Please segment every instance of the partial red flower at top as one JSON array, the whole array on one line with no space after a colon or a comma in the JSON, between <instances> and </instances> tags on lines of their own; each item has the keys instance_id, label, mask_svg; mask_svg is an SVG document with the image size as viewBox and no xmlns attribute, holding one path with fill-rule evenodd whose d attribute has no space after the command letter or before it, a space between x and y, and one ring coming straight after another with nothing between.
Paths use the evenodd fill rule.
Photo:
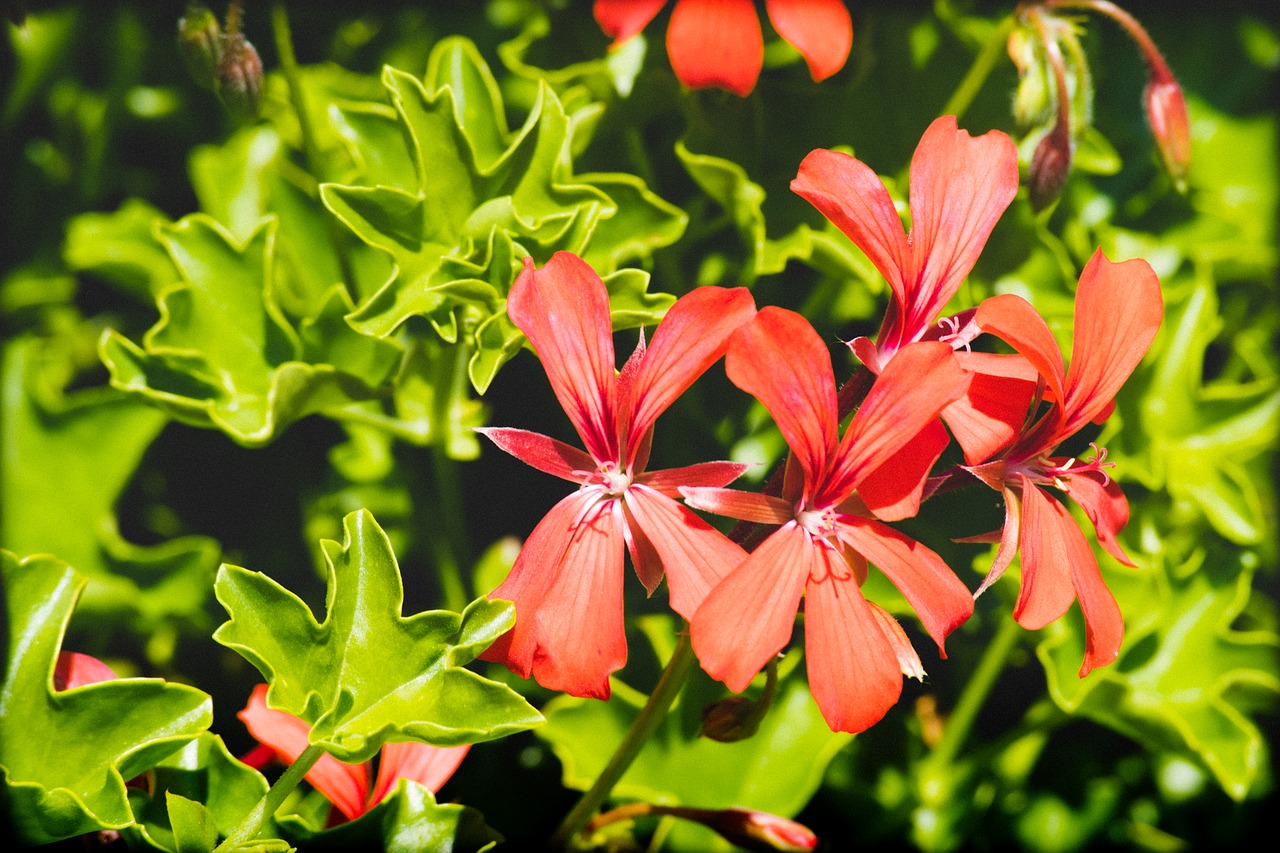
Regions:
<instances>
[{"instance_id":1,"label":"partial red flower at top","mask_svg":"<svg viewBox=\"0 0 1280 853\"><path fill-rule=\"evenodd\" d=\"M753 0L676 0L667 32L668 55L675 74L682 83L693 88L720 87L745 98L754 89L763 64L763 34ZM852 46L853 32L851 18L843 0L767 0L767 11L774 29L805 58L814 82L820 82L843 68ZM641 32L664 6L667 0L594 0L594 15L604 32L615 39L614 47Z\"/></svg>"},{"instance_id":2,"label":"partial red flower at top","mask_svg":"<svg viewBox=\"0 0 1280 853\"><path fill-rule=\"evenodd\" d=\"M935 552L870 516L856 492L865 476L892 462L899 449L935 419L942 408L961 393L968 380L947 345L930 341L905 347L880 375L840 439L835 383L829 352L803 316L768 306L732 338L725 367L731 381L760 400L771 413L791 450L781 498L720 488L681 488L688 503L702 510L779 527L710 593L691 621L691 642L704 670L737 693L745 689L759 670L788 643L796 610L804 598L805 643L810 690L831 729L858 733L878 721L900 696L903 674L922 679L924 670L903 629L887 611L864 598L860 589L871 562L887 575L906 597L941 651L946 636L973 613L973 597Z\"/></svg>"},{"instance_id":3,"label":"partial red flower at top","mask_svg":"<svg viewBox=\"0 0 1280 853\"><path fill-rule=\"evenodd\" d=\"M303 777L333 804L329 826L358 818L378 804L392 792L401 778L418 782L434 794L453 774L471 746L438 747L419 742L387 743L381 750L376 781L370 791L368 764L346 764L327 754L323 755ZM309 727L303 720L286 712L272 709L266 705L267 684L255 686L246 707L237 714L252 736L266 748L271 756L286 764L294 762L308 746ZM246 757L245 762L262 769L264 755L260 750Z\"/></svg>"},{"instance_id":4,"label":"partial red flower at top","mask_svg":"<svg viewBox=\"0 0 1280 853\"><path fill-rule=\"evenodd\" d=\"M967 469L1005 497L1006 515L996 559L978 593L1000 577L1020 547L1022 574L1020 595L1014 610L1015 619L1027 629L1038 629L1061 616L1078 597L1086 621L1086 649L1080 676L1117 658L1123 635L1123 617L1103 578L1091 548L1064 504L1048 496L1043 489L1057 489L1077 502L1094 525L1099 544L1122 564L1133 565L1116 538L1130 516L1126 498L1108 474L1105 448L1089 460L1052 455L1061 443L1091 422L1102 423L1114 409L1114 396L1147 352L1162 322L1163 306L1159 282L1152 268L1142 259L1113 264L1098 250L1082 271L1076 295L1072 360L1064 373L1062 354L1044 321L1023 298L1010 294L993 297L980 305L975 319L980 328L1005 340L1034 364L1043 379L1043 394L1049 408L1037 417L1024 417L1018 439L995 459Z\"/></svg>"},{"instance_id":5,"label":"partial red flower at top","mask_svg":"<svg viewBox=\"0 0 1280 853\"><path fill-rule=\"evenodd\" d=\"M710 589L746 556L744 551L677 501L680 486L723 486L737 478L748 466L727 462L709 462L671 470L646 471L654 424L659 415L725 352L730 335L755 315L754 301L746 288L701 287L675 301L646 347L644 337L620 374L616 372L607 289L598 275L580 257L561 251L538 271L530 259L511 290L506 307L511 320L524 332L542 362L554 392L582 440L586 452L546 436L518 429L492 428L480 430L499 447L537 469L577 484L579 488L552 508L527 539L508 577L489 597L514 601L517 623L481 656L505 664L522 677L533 675L542 686L579 696L609 697L609 675L626 664L626 645L623 620L624 549L629 553L640 580L651 594L666 575L672 609L688 619Z\"/></svg>"}]
</instances>

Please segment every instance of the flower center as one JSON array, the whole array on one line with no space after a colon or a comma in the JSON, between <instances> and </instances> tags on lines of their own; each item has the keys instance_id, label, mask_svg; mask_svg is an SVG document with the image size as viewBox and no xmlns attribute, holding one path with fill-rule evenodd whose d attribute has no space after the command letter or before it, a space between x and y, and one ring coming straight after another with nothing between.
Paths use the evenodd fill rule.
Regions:
<instances>
[{"instance_id":1,"label":"flower center","mask_svg":"<svg viewBox=\"0 0 1280 853\"><path fill-rule=\"evenodd\" d=\"M1028 460L1023 471L1033 482L1056 487L1065 493L1070 491L1068 480L1072 476L1094 471L1101 475L1105 487L1111 480L1105 469L1114 467L1116 463L1107 461L1107 450L1091 441L1090 446L1093 450L1093 458L1085 459L1073 457L1060 464L1054 464L1045 454Z\"/></svg>"},{"instance_id":2,"label":"flower center","mask_svg":"<svg viewBox=\"0 0 1280 853\"><path fill-rule=\"evenodd\" d=\"M614 462L599 463L596 470L592 472L574 472L582 476L582 488L586 489L591 488L601 490L606 496L617 498L623 495L632 483L631 477L627 472L620 470Z\"/></svg>"},{"instance_id":3,"label":"flower center","mask_svg":"<svg viewBox=\"0 0 1280 853\"><path fill-rule=\"evenodd\" d=\"M807 509L800 512L795 516L797 522L816 539L825 539L834 536L837 528L836 515L833 509L828 508L823 510L813 509Z\"/></svg>"}]
</instances>

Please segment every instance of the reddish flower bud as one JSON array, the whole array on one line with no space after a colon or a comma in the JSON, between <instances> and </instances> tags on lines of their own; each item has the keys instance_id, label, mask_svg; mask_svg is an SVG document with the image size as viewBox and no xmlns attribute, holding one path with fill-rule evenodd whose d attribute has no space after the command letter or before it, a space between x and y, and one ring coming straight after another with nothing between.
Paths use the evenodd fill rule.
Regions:
<instances>
[{"instance_id":1,"label":"reddish flower bud","mask_svg":"<svg viewBox=\"0 0 1280 853\"><path fill-rule=\"evenodd\" d=\"M181 56L193 79L203 88L214 89L217 84L217 77L222 51L222 32L217 18L209 8L199 3L190 3L184 15L178 22L178 45Z\"/></svg>"},{"instance_id":2,"label":"reddish flower bud","mask_svg":"<svg viewBox=\"0 0 1280 853\"><path fill-rule=\"evenodd\" d=\"M1191 145L1189 121L1185 99L1182 90L1167 68L1154 67L1144 94L1145 109L1164 164L1180 192L1184 192L1186 187L1186 176L1191 154Z\"/></svg>"},{"instance_id":3,"label":"reddish flower bud","mask_svg":"<svg viewBox=\"0 0 1280 853\"><path fill-rule=\"evenodd\" d=\"M1072 142L1067 124L1059 120L1037 145L1032 157L1027 180L1032 209L1038 212L1058 198L1070 172L1072 163Z\"/></svg>"},{"instance_id":4,"label":"reddish flower bud","mask_svg":"<svg viewBox=\"0 0 1280 853\"><path fill-rule=\"evenodd\" d=\"M219 96L232 113L245 120L251 120L257 117L260 104L263 71L261 61L254 46L240 34L236 33L225 36L222 41L222 49L217 78Z\"/></svg>"},{"instance_id":5,"label":"reddish flower bud","mask_svg":"<svg viewBox=\"0 0 1280 853\"><path fill-rule=\"evenodd\" d=\"M787 851L791 853L805 853L815 848L819 839L812 831L797 822L764 812L742 809L729 809L709 814L702 822L731 842L748 850L767 851Z\"/></svg>"}]
</instances>

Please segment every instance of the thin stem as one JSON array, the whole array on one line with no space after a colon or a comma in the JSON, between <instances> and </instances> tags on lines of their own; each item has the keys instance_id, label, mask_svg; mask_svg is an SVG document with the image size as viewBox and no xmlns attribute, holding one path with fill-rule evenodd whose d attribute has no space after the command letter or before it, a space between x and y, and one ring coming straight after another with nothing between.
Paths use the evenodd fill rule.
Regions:
<instances>
[{"instance_id":1,"label":"thin stem","mask_svg":"<svg viewBox=\"0 0 1280 853\"><path fill-rule=\"evenodd\" d=\"M462 561L466 547L457 463L444 450L439 443L433 443L431 449L436 496L435 505L437 518L431 534L437 570L440 579L445 609L460 613L470 599L461 571Z\"/></svg>"},{"instance_id":2,"label":"thin stem","mask_svg":"<svg viewBox=\"0 0 1280 853\"><path fill-rule=\"evenodd\" d=\"M264 796L219 846L215 849L215 853L222 853L233 849L256 837L268 819L276 812L306 774L325 752L323 748L317 745L309 745L275 782Z\"/></svg>"},{"instance_id":3,"label":"thin stem","mask_svg":"<svg viewBox=\"0 0 1280 853\"><path fill-rule=\"evenodd\" d=\"M940 115L953 115L958 119L965 113L1002 57L1005 43L1014 23L1014 17L1010 15L1001 20L992 34L984 44L974 60L970 68L940 112Z\"/></svg>"},{"instance_id":4,"label":"thin stem","mask_svg":"<svg viewBox=\"0 0 1280 853\"><path fill-rule=\"evenodd\" d=\"M647 741L664 718L686 681L695 661L687 631L682 635L650 696L595 782L565 818L550 840L553 847L565 847L584 827L634 761Z\"/></svg>"}]
</instances>

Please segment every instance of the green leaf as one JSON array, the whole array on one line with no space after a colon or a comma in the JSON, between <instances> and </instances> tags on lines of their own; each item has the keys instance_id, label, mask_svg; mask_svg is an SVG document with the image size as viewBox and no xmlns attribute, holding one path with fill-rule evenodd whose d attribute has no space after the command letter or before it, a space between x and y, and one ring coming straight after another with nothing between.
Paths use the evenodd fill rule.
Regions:
<instances>
[{"instance_id":1,"label":"green leaf","mask_svg":"<svg viewBox=\"0 0 1280 853\"><path fill-rule=\"evenodd\" d=\"M7 631L7 659L0 694L0 781L3 785L4 812L24 843L41 844L100 829L120 829L134 822L124 782L145 771L208 727L212 719L210 698L194 688L153 679L115 679L55 693L52 676L67 623L85 581L69 565L44 554L20 560L12 552L0 551Z\"/></svg>"},{"instance_id":2,"label":"green leaf","mask_svg":"<svg viewBox=\"0 0 1280 853\"><path fill-rule=\"evenodd\" d=\"M155 225L168 221L163 213L141 199L128 199L113 213L84 213L70 220L62 255L66 263L74 271L90 271L111 281L131 296L149 302L161 291L178 278L178 272L170 258L154 237Z\"/></svg>"},{"instance_id":3,"label":"green leaf","mask_svg":"<svg viewBox=\"0 0 1280 853\"><path fill-rule=\"evenodd\" d=\"M245 446L260 446L270 441L289 423L309 414L374 396L375 386L394 367L395 349L390 344L362 341L339 325L333 307L344 308L341 292L332 287L319 303L305 346L276 303L273 281L275 220L264 220L242 245L206 216L197 214L160 229L160 237L183 276L183 282L163 292L158 299L162 319L146 333L142 348L113 330L104 334L100 351L116 387L137 394L187 423L218 428ZM306 357L343 359L343 365L305 362ZM315 328L329 329L329 335L316 341Z\"/></svg>"},{"instance_id":4,"label":"green leaf","mask_svg":"<svg viewBox=\"0 0 1280 853\"><path fill-rule=\"evenodd\" d=\"M300 599L264 575L224 564L214 590L232 618L215 632L214 639L240 653L260 670L269 683L268 706L299 716L311 726L310 740L341 760L352 763L369 760L388 741L418 740L438 745L472 743L501 737L537 724L542 717L512 690L462 668L514 623L510 603L476 600L461 614L432 610L406 618L401 615L403 596L399 570L385 534L367 511L357 511L344 518L345 542L322 542L329 571L326 619L321 624Z\"/></svg>"},{"instance_id":5,"label":"green leaf","mask_svg":"<svg viewBox=\"0 0 1280 853\"><path fill-rule=\"evenodd\" d=\"M170 791L165 793L170 821L173 831L175 853L212 853L218 839L218 833L202 803L185 798Z\"/></svg>"}]
</instances>

